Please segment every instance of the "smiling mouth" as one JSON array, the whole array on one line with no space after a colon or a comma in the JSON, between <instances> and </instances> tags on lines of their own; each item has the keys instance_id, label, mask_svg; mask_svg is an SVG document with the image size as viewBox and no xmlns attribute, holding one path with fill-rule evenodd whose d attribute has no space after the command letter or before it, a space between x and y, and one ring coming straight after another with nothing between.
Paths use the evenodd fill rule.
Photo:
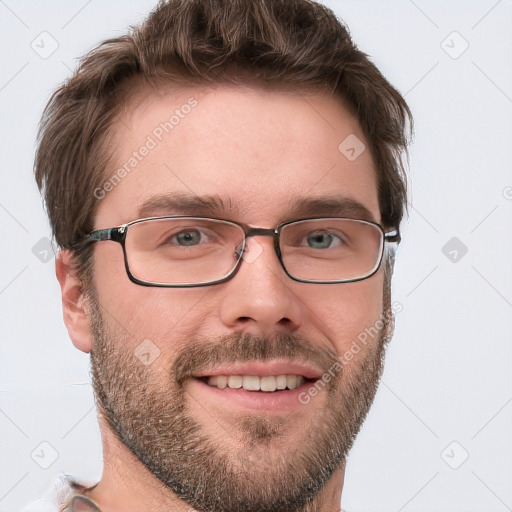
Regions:
<instances>
[{"instance_id":1,"label":"smiling mouth","mask_svg":"<svg viewBox=\"0 0 512 512\"><path fill-rule=\"evenodd\" d=\"M294 390L308 382L314 382L318 379L309 379L299 375L284 375L269 376L241 375L217 375L198 378L203 382L215 388L222 389L243 389L247 391L272 393L278 391Z\"/></svg>"}]
</instances>

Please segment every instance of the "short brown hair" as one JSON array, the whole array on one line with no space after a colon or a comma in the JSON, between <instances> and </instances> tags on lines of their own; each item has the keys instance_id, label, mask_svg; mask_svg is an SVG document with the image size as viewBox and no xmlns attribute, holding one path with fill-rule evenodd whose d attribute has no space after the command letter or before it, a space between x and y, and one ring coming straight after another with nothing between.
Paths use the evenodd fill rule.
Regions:
<instances>
[{"instance_id":1,"label":"short brown hair","mask_svg":"<svg viewBox=\"0 0 512 512\"><path fill-rule=\"evenodd\" d=\"M111 129L132 81L155 83L164 81L205 84L222 81L239 81L244 77L269 86L283 84L298 88L324 89L340 97L356 116L370 146L377 173L380 210L383 224L390 227L399 226L406 204L406 181L403 158L406 153L413 118L404 99L390 84L364 53L357 49L346 28L328 8L309 0L169 0L161 2L142 24L121 37L104 41L83 58L73 76L52 95L41 120L35 163L36 181L43 193L55 240L60 247L78 250L80 240L91 231L98 201L93 192L104 181L110 155Z\"/></svg>"}]
</instances>

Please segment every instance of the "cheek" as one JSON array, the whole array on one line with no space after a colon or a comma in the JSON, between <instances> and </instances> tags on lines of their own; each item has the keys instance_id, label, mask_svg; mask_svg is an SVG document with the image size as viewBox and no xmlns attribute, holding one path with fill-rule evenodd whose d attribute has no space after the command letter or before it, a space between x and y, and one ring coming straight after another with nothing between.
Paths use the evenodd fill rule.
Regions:
<instances>
[{"instance_id":1,"label":"cheek","mask_svg":"<svg viewBox=\"0 0 512 512\"><path fill-rule=\"evenodd\" d=\"M94 267L94 283L103 314L107 322L115 324L117 329L126 334L131 345L136 346L144 340L151 340L163 353L176 346L174 340L179 340L185 337L194 335L200 327L199 319L204 315L203 306L208 300L209 290L205 288L189 289L177 289L140 286L130 281L125 270L121 245L104 243L95 254Z\"/></svg>"},{"instance_id":2,"label":"cheek","mask_svg":"<svg viewBox=\"0 0 512 512\"><path fill-rule=\"evenodd\" d=\"M354 343L363 338L368 331L374 332L375 326L380 326L383 309L383 286L384 282L383 273L379 271L375 276L360 282L337 285L321 290L311 296L311 302L314 306L315 315L318 320L318 327L332 344L331 348L335 350L338 355L342 356ZM367 346L378 341L378 335L366 340ZM360 354L365 353L365 345L360 343L362 347Z\"/></svg>"}]
</instances>

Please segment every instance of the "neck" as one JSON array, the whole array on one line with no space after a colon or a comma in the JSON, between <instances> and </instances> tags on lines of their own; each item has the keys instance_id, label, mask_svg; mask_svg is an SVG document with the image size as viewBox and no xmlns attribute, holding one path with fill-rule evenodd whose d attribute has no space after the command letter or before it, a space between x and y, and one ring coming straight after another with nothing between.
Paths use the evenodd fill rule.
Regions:
<instances>
[{"instance_id":1,"label":"neck","mask_svg":"<svg viewBox=\"0 0 512 512\"><path fill-rule=\"evenodd\" d=\"M150 473L146 467L118 438L112 431L105 421L100 418L100 426L102 434L104 467L102 476L100 481L87 495L98 505L102 512L139 512L143 510L150 510L154 512L193 512L190 506L179 498L169 489ZM344 468L342 467L335 471L331 478L314 500L302 512L340 512L341 496L344 478Z\"/></svg>"}]
</instances>

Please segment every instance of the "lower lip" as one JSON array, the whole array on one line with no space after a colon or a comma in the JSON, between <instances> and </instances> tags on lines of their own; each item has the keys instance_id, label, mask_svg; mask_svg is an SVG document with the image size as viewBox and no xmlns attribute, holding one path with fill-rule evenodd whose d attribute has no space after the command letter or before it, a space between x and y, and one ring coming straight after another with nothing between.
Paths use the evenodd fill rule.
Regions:
<instances>
[{"instance_id":1,"label":"lower lip","mask_svg":"<svg viewBox=\"0 0 512 512\"><path fill-rule=\"evenodd\" d=\"M227 402L231 406L235 405L245 409L251 409L257 411L280 412L280 413L296 410L306 405L304 398L309 401L308 391L316 383L312 381L307 382L293 390L287 390L271 392L255 391L249 391L242 388L236 389L227 388L221 389L207 384L201 380L193 378L188 381L189 391L193 394L203 397L209 402L222 401Z\"/></svg>"}]
</instances>

